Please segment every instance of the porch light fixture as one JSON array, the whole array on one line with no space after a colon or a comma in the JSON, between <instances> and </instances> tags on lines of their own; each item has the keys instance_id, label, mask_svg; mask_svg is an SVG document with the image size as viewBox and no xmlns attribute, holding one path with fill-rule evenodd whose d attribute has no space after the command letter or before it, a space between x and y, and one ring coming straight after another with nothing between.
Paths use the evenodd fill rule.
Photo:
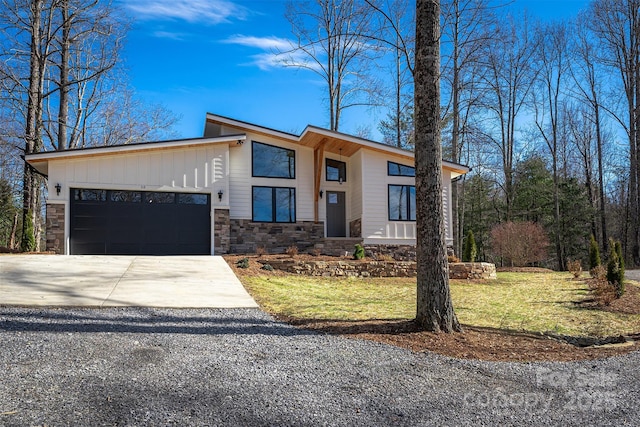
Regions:
<instances>
[{"instance_id":1,"label":"porch light fixture","mask_svg":"<svg viewBox=\"0 0 640 427\"><path fill-rule=\"evenodd\" d=\"M218 196L219 201L222 201L223 193L222 189L221 191L220 189L217 194Z\"/></svg>"},{"instance_id":2,"label":"porch light fixture","mask_svg":"<svg viewBox=\"0 0 640 427\"><path fill-rule=\"evenodd\" d=\"M62 186L60 185L62 184L58 183L55 185L56 193L59 197L61 190Z\"/></svg>"},{"instance_id":3,"label":"porch light fixture","mask_svg":"<svg viewBox=\"0 0 640 427\"><path fill-rule=\"evenodd\" d=\"M319 193L319 197L322 198L323 196L323 190L320 190Z\"/></svg>"}]
</instances>

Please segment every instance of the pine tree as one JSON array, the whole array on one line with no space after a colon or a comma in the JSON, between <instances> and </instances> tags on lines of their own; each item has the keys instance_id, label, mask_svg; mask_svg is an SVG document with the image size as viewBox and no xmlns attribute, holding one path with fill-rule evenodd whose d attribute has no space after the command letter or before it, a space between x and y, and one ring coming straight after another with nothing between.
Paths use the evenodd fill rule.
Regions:
<instances>
[{"instance_id":1,"label":"pine tree","mask_svg":"<svg viewBox=\"0 0 640 427\"><path fill-rule=\"evenodd\" d=\"M470 230L467 234L464 245L463 254L463 262L475 262L477 254L477 248L474 236L473 231Z\"/></svg>"}]
</instances>

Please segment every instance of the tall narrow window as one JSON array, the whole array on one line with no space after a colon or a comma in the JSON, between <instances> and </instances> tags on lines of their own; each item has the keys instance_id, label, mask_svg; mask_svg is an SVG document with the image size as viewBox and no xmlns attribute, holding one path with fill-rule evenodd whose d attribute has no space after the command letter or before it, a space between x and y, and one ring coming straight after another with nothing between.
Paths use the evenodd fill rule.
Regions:
<instances>
[{"instance_id":1,"label":"tall narrow window","mask_svg":"<svg viewBox=\"0 0 640 427\"><path fill-rule=\"evenodd\" d=\"M415 221L416 217L416 197L415 186L405 185L388 185L388 192L389 220L394 221Z\"/></svg>"},{"instance_id":2,"label":"tall narrow window","mask_svg":"<svg viewBox=\"0 0 640 427\"><path fill-rule=\"evenodd\" d=\"M253 186L252 191L253 214L251 219L255 222L268 222L291 223L296 222L296 212L295 208L296 202L295 189L282 187L265 187Z\"/></svg>"},{"instance_id":3,"label":"tall narrow window","mask_svg":"<svg viewBox=\"0 0 640 427\"><path fill-rule=\"evenodd\" d=\"M295 179L295 151L254 141L252 144L252 176L257 177L278 178Z\"/></svg>"}]
</instances>

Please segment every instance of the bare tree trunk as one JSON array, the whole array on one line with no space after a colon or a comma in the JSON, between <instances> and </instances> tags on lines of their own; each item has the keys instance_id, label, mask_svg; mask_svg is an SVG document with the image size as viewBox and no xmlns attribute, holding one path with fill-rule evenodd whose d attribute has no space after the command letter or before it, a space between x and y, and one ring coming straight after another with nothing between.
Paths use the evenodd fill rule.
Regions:
<instances>
[{"instance_id":1,"label":"bare tree trunk","mask_svg":"<svg viewBox=\"0 0 640 427\"><path fill-rule=\"evenodd\" d=\"M30 32L30 69L25 132L25 144L24 155L36 152L40 144L40 131L39 125L41 121L42 105L42 96L41 85L44 59L40 50L42 40L41 27L43 0L33 0L30 4L31 25ZM28 224L35 224L36 220L37 196L37 177L35 172L26 161L24 165L23 187L22 237L23 243L21 247L25 250L34 250L34 247L25 246L25 239L35 238L33 234L33 229L28 228Z\"/></svg>"},{"instance_id":2,"label":"bare tree trunk","mask_svg":"<svg viewBox=\"0 0 640 427\"><path fill-rule=\"evenodd\" d=\"M416 129L415 144L417 248L417 303L416 322L424 329L436 332L448 332L461 331L461 327L455 314L450 293L444 234L444 221L442 191L442 152L440 130L440 98L439 77L440 67L439 38L440 0L417 0L416 10L415 91L415 125Z\"/></svg>"},{"instance_id":3,"label":"bare tree trunk","mask_svg":"<svg viewBox=\"0 0 640 427\"><path fill-rule=\"evenodd\" d=\"M70 19L68 0L60 0L60 11L62 22L62 34L60 44L59 80L59 93L58 132L58 137L57 150L64 150L68 148L68 142L67 131L69 107L69 74L70 52L70 36L72 23Z\"/></svg>"}]
</instances>

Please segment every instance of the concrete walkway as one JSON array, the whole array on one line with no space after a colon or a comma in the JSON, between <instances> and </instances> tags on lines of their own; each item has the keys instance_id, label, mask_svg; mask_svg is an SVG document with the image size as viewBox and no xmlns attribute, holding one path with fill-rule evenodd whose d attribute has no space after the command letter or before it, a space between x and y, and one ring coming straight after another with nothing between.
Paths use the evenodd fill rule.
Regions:
<instances>
[{"instance_id":1,"label":"concrete walkway","mask_svg":"<svg viewBox=\"0 0 640 427\"><path fill-rule=\"evenodd\" d=\"M127 306L179 308L251 308L257 305L222 258L214 256L66 256L44 255L0 255L0 305L33 306L120 307Z\"/></svg>"}]
</instances>

